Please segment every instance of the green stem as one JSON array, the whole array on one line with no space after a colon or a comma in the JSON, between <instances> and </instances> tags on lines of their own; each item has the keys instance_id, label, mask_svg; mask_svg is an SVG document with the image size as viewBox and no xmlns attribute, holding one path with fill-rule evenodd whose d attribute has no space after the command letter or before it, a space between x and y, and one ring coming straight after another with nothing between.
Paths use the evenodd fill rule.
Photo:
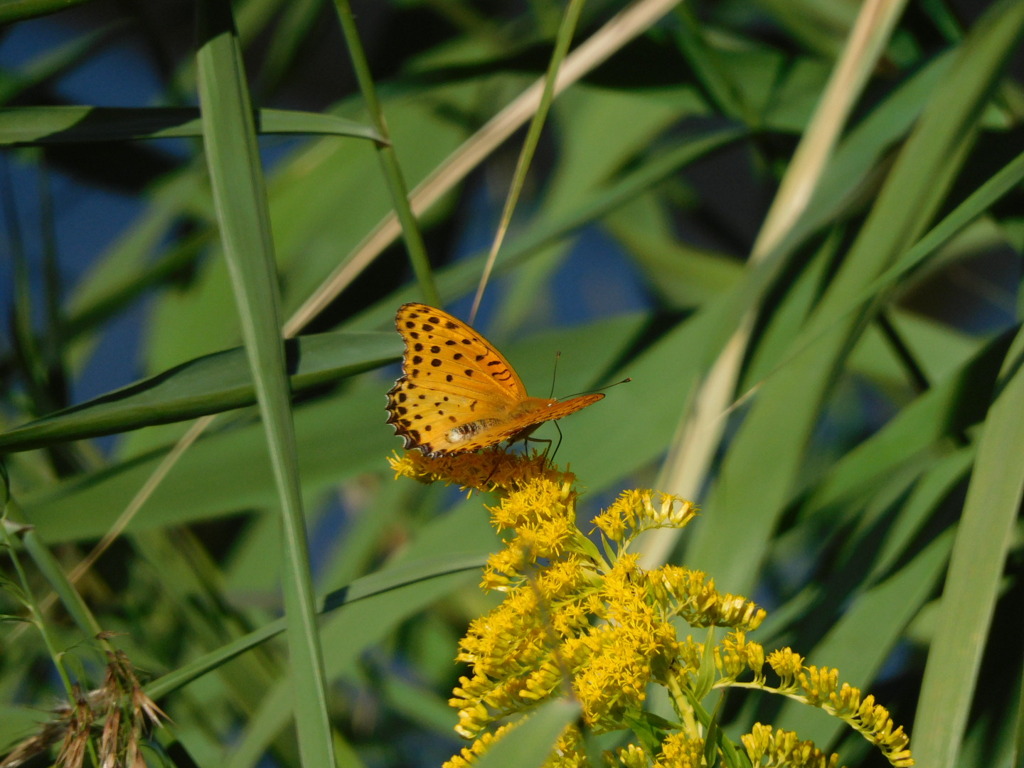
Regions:
<instances>
[{"instance_id":1,"label":"green stem","mask_svg":"<svg viewBox=\"0 0 1024 768\"><path fill-rule=\"evenodd\" d=\"M396 214L399 220L410 261L426 303L440 307L441 301L420 229L409 202L408 188L394 149L370 69L348 0L335 0L335 5L357 80L375 129L387 140L386 144L375 146Z\"/></svg>"}]
</instances>

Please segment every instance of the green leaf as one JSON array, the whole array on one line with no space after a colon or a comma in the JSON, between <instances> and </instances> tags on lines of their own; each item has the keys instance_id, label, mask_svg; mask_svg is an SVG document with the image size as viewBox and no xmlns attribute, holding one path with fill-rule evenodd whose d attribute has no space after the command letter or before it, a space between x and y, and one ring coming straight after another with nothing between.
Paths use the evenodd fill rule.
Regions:
<instances>
[{"instance_id":1,"label":"green leaf","mask_svg":"<svg viewBox=\"0 0 1024 768\"><path fill-rule=\"evenodd\" d=\"M943 768L958 765L957 756L964 733L1007 556L1012 545L1024 487L1024 331L1019 333L1008 353L997 387L997 394L978 440L978 452L952 554L943 594L938 628L929 653L914 730L914 752L918 764Z\"/></svg>"},{"instance_id":2,"label":"green leaf","mask_svg":"<svg viewBox=\"0 0 1024 768\"><path fill-rule=\"evenodd\" d=\"M174 422L254 404L256 400L249 366L242 347L202 357L76 406L0 434L0 452L28 450L64 441L116 433L153 425ZM338 332L299 337L285 342L292 394L294 394L400 360L402 342L393 334L369 332Z\"/></svg>"},{"instance_id":3,"label":"green leaf","mask_svg":"<svg viewBox=\"0 0 1024 768\"><path fill-rule=\"evenodd\" d=\"M967 39L945 84L938 90L901 153L860 233L795 346L799 351L786 365L765 381L728 452L712 498L705 504L706 516L687 552L688 564L715 572L717 581L731 591L750 592L771 535L798 480L812 434L821 417L821 409L846 358L862 332L864 319L837 317L837 309L858 298L865 287L921 236L962 164L972 143L980 116L1017 41L1024 18L1024 5L1005 2L992 6ZM817 338L813 344L803 348L802 338Z\"/></svg>"},{"instance_id":4,"label":"green leaf","mask_svg":"<svg viewBox=\"0 0 1024 768\"><path fill-rule=\"evenodd\" d=\"M375 596L396 591L408 590L402 596L411 605L415 605L415 588L433 579L442 579L469 571L477 571L486 561L487 553L465 554L452 553L444 556L443 560L437 557L413 561L404 561L391 568L362 577L351 584L327 595L323 600L322 615L341 610L363 600L371 601ZM182 666L146 685L146 692L153 698L166 696L227 663L236 657L253 649L285 631L286 623L283 617ZM452 580L445 579L446 584Z\"/></svg>"},{"instance_id":5,"label":"green leaf","mask_svg":"<svg viewBox=\"0 0 1024 768\"><path fill-rule=\"evenodd\" d=\"M262 424L254 422L207 434L189 449L145 504L141 514L134 519L128 530L143 530L219 518L241 512L272 508L277 502L274 480L262 439ZM384 456L400 444L385 424L383 385L378 381L355 387L347 394L303 403L295 409L305 493L314 499L334 485L361 472L379 471L386 466ZM27 519L48 544L101 537L150 478L170 446L160 448L54 484L39 486L20 499Z\"/></svg>"},{"instance_id":6,"label":"green leaf","mask_svg":"<svg viewBox=\"0 0 1024 768\"><path fill-rule=\"evenodd\" d=\"M199 111L191 108L124 108L81 106L49 106L45 107L0 107L0 145L25 145L170 138L202 136L202 128ZM264 108L255 114L256 129L259 134L295 134L344 136L371 140L377 143L386 143L373 128L334 115Z\"/></svg>"},{"instance_id":7,"label":"green leaf","mask_svg":"<svg viewBox=\"0 0 1024 768\"><path fill-rule=\"evenodd\" d=\"M73 6L85 3L90 0L4 0L0 5L0 25L58 12Z\"/></svg>"},{"instance_id":8,"label":"green leaf","mask_svg":"<svg viewBox=\"0 0 1024 768\"><path fill-rule=\"evenodd\" d=\"M503 738L494 743L474 765L479 768L540 768L552 753L554 744L560 733L579 715L579 703L555 699L540 706Z\"/></svg>"},{"instance_id":9,"label":"green leaf","mask_svg":"<svg viewBox=\"0 0 1024 768\"><path fill-rule=\"evenodd\" d=\"M335 755L327 709L323 655L316 620L294 423L291 411L281 327L276 265L266 192L240 46L229 0L200 0L198 19L197 75L204 144L216 211L246 351L249 359L276 488L282 524L282 578L291 673L294 677L293 702L301 760L307 766L333 766Z\"/></svg>"}]
</instances>

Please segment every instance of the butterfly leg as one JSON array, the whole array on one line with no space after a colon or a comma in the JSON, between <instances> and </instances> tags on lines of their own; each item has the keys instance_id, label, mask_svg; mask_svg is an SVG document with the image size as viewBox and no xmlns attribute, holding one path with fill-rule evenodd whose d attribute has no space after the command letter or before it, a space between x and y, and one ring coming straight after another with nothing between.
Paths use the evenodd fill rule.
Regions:
<instances>
[{"instance_id":1,"label":"butterfly leg","mask_svg":"<svg viewBox=\"0 0 1024 768\"><path fill-rule=\"evenodd\" d=\"M552 439L541 439L530 437L523 437L524 446L528 447L529 442L546 444L543 455L547 464L552 465L555 457L562 441L562 432L556 421L552 423L558 432L559 436L553 452L551 451Z\"/></svg>"},{"instance_id":2,"label":"butterfly leg","mask_svg":"<svg viewBox=\"0 0 1024 768\"><path fill-rule=\"evenodd\" d=\"M487 490L487 487L497 471L501 462L496 456L491 469L487 476L480 485L481 490ZM507 453L507 449L502 446L496 446L490 449L486 449L483 453L488 453L499 454L503 456ZM489 490L495 490L493 488Z\"/></svg>"},{"instance_id":3,"label":"butterfly leg","mask_svg":"<svg viewBox=\"0 0 1024 768\"><path fill-rule=\"evenodd\" d=\"M556 443L555 448L550 458L552 465L559 449L563 438L563 434L561 429L556 420L553 423L559 435L557 445ZM549 448L550 446L550 440L549 442Z\"/></svg>"}]
</instances>

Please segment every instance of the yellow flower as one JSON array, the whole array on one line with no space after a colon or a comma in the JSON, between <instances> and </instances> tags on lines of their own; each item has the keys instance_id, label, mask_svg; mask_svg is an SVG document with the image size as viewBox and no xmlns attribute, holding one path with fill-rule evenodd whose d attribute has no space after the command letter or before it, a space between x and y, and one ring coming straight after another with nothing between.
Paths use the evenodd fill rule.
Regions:
<instances>
[{"instance_id":1,"label":"yellow flower","mask_svg":"<svg viewBox=\"0 0 1024 768\"><path fill-rule=\"evenodd\" d=\"M745 630L755 630L765 618L766 612L744 598L728 594L722 595L714 588L714 581L701 571L672 565L665 565L649 573L650 587L655 598L670 608L670 615L678 615L693 627L716 626L738 627Z\"/></svg>"},{"instance_id":2,"label":"yellow flower","mask_svg":"<svg viewBox=\"0 0 1024 768\"><path fill-rule=\"evenodd\" d=\"M874 696L868 695L861 703L855 716L844 719L882 750L883 753L892 765L904 768L914 765L914 761L908 748L909 740L901 725L896 728L886 707L874 704ZM859 696L857 689L853 689Z\"/></svg>"},{"instance_id":3,"label":"yellow flower","mask_svg":"<svg viewBox=\"0 0 1024 768\"><path fill-rule=\"evenodd\" d=\"M597 733L630 729L640 741L603 754L610 765L630 768L698 768L705 758L704 725L711 716L701 705L709 690L736 687L785 695L839 717L878 747L894 767L913 766L906 733L873 698L840 681L837 669L804 665L805 658L786 647L766 655L763 646L746 638L765 619L765 611L741 596L718 592L707 573L671 564L647 571L627 548L641 531L657 527L686 525L697 513L693 504L677 497L648 490L625 491L592 521L602 536L603 553L577 528L575 478L548 465L542 457L524 457L493 450L435 459L416 453L390 460L397 473L426 482L441 480L468 488L499 490L499 501L490 508L492 523L505 539L505 547L488 559L481 586L505 593L503 601L487 615L473 620L460 644L457 660L471 665L471 675L461 677L449 703L458 710L457 733L475 742L444 765L451 768L470 766L510 725L488 732L499 720L526 712L540 702L570 690L580 703L583 723ZM793 768L836 768L839 760L793 734L758 723L741 741L754 765ZM581 732L574 725L564 731L544 766L548 768L582 768L588 764ZM643 710L651 685L665 686L679 722L673 724ZM730 627L732 631L718 642L677 639L675 624L680 618L693 627ZM779 677L779 686L769 686L764 672L765 662ZM720 749L734 749L724 740Z\"/></svg>"},{"instance_id":4,"label":"yellow flower","mask_svg":"<svg viewBox=\"0 0 1024 768\"><path fill-rule=\"evenodd\" d=\"M800 741L795 733L781 730L774 731L771 726L756 723L749 734L741 737L741 741L752 763L756 766L778 766L788 768L836 768L839 764L838 754L825 755L811 741Z\"/></svg>"},{"instance_id":5,"label":"yellow flower","mask_svg":"<svg viewBox=\"0 0 1024 768\"><path fill-rule=\"evenodd\" d=\"M583 742L582 735L575 725L569 724L556 741L550 757L545 762L542 768L588 768L589 764Z\"/></svg>"},{"instance_id":6,"label":"yellow flower","mask_svg":"<svg viewBox=\"0 0 1024 768\"><path fill-rule=\"evenodd\" d=\"M498 489L511 490L532 479L545 478L562 483L575 482L575 476L569 472L562 472L549 465L543 454L527 457L497 449L435 457L427 456L417 450L406 451L401 457L396 454L387 459L397 477L404 476L426 483L441 482L458 485L465 490L488 491Z\"/></svg>"},{"instance_id":7,"label":"yellow flower","mask_svg":"<svg viewBox=\"0 0 1024 768\"><path fill-rule=\"evenodd\" d=\"M653 768L699 768L705 764L703 759L705 743L702 739L695 737L688 737L682 733L676 732L666 737L662 744L662 750Z\"/></svg>"},{"instance_id":8,"label":"yellow flower","mask_svg":"<svg viewBox=\"0 0 1024 768\"><path fill-rule=\"evenodd\" d=\"M717 668L721 671L724 677L733 680L749 670L754 672L755 680L763 679L762 670L765 660L763 647L755 642L747 642L744 632L739 631L728 634L719 646L715 648L715 660Z\"/></svg>"},{"instance_id":9,"label":"yellow flower","mask_svg":"<svg viewBox=\"0 0 1024 768\"><path fill-rule=\"evenodd\" d=\"M803 657L787 647L770 653L767 660L769 665L782 680L780 688L784 690L794 687L796 682L796 677L803 668Z\"/></svg>"},{"instance_id":10,"label":"yellow flower","mask_svg":"<svg viewBox=\"0 0 1024 768\"><path fill-rule=\"evenodd\" d=\"M600 529L609 540L619 542L625 537L626 531L635 527L636 519L636 509L639 505L638 498L642 491L623 491L616 501L594 518L592 522Z\"/></svg>"},{"instance_id":11,"label":"yellow flower","mask_svg":"<svg viewBox=\"0 0 1024 768\"><path fill-rule=\"evenodd\" d=\"M651 764L651 759L647 752L637 745L630 743L625 747L621 747L614 753L605 753L606 762L610 765L617 765L623 768L648 768Z\"/></svg>"},{"instance_id":12,"label":"yellow flower","mask_svg":"<svg viewBox=\"0 0 1024 768\"><path fill-rule=\"evenodd\" d=\"M673 495L638 489L623 491L617 499L606 509L593 519L593 524L600 529L607 539L614 542L628 541L644 530L661 527L671 527L682 528L696 515L696 507L690 502Z\"/></svg>"},{"instance_id":13,"label":"yellow flower","mask_svg":"<svg viewBox=\"0 0 1024 768\"><path fill-rule=\"evenodd\" d=\"M454 756L443 764L442 768L467 768L475 763L477 758L482 755L513 728L513 725L504 725L492 733L485 733L467 748L463 748L458 755Z\"/></svg>"},{"instance_id":14,"label":"yellow flower","mask_svg":"<svg viewBox=\"0 0 1024 768\"><path fill-rule=\"evenodd\" d=\"M833 668L811 666L806 668L806 672L802 673L798 676L798 682L808 702L815 706L820 706L828 701L838 686L838 670Z\"/></svg>"}]
</instances>

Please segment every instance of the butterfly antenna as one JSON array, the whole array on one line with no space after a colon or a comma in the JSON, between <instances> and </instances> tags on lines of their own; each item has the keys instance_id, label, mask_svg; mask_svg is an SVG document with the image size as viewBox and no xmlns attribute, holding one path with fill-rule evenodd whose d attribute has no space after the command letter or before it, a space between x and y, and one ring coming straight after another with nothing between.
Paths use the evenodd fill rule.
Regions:
<instances>
[{"instance_id":1,"label":"butterfly antenna","mask_svg":"<svg viewBox=\"0 0 1024 768\"><path fill-rule=\"evenodd\" d=\"M555 356L555 361L554 361L552 377L551 388L549 395L549 398L554 398L555 384L557 377L557 371L558 365L561 355L561 351L556 351Z\"/></svg>"},{"instance_id":2,"label":"butterfly antenna","mask_svg":"<svg viewBox=\"0 0 1024 768\"><path fill-rule=\"evenodd\" d=\"M594 393L603 391L619 385L627 383L632 381L631 376L624 379L594 390L589 390L566 396L559 399L564 400L581 395Z\"/></svg>"}]
</instances>

